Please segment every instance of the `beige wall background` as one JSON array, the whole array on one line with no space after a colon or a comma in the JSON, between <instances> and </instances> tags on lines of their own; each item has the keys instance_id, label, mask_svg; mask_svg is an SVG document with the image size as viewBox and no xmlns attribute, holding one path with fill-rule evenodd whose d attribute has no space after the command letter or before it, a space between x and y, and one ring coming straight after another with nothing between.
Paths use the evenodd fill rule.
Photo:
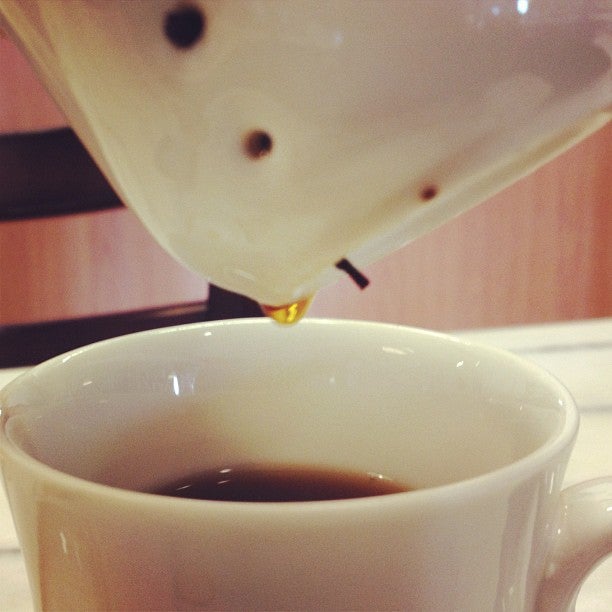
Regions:
<instances>
[{"instance_id":1,"label":"beige wall background","mask_svg":"<svg viewBox=\"0 0 612 612\"><path fill-rule=\"evenodd\" d=\"M441 329L452 329L608 316L612 315L612 123L561 156L478 207L365 270L372 284L362 293L347 279L321 291L311 309L311 315L370 319ZM0 324L42 320L145 307L199 299L206 295L206 283L167 256L151 239L129 210L115 210L93 214L0 224ZM0 38L0 133L64 126L66 122L10 41Z\"/></svg>"}]
</instances>

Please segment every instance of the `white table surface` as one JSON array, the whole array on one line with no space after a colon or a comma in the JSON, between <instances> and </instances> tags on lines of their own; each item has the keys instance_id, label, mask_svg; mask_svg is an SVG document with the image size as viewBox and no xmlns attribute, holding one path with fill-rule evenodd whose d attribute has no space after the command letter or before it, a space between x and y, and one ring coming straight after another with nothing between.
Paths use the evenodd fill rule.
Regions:
<instances>
[{"instance_id":1,"label":"white table surface","mask_svg":"<svg viewBox=\"0 0 612 612\"><path fill-rule=\"evenodd\" d=\"M475 341L499 346L518 353L542 365L563 382L573 394L581 411L581 426L575 449L569 464L565 484L570 485L583 480L612 474L612 318L567 323L462 332L456 334ZM26 612L32 609L23 562L4 491L0 486L0 612ZM582 589L577 606L579 612L612 612L612 558L608 558L588 579ZM0 370L0 388L23 370Z\"/></svg>"}]
</instances>

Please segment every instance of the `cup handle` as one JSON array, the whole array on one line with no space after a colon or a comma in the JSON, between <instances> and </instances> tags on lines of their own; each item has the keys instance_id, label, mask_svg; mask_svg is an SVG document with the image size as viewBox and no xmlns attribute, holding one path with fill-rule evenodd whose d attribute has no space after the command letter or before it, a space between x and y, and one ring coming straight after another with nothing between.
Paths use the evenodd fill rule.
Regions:
<instances>
[{"instance_id":1,"label":"cup handle","mask_svg":"<svg viewBox=\"0 0 612 612\"><path fill-rule=\"evenodd\" d=\"M605 557L612 552L612 476L588 481L570 487L561 492L560 509L552 549L548 557L543 578L539 588L536 608L537 612L556 612L574 609L580 586L592 569Z\"/></svg>"}]
</instances>

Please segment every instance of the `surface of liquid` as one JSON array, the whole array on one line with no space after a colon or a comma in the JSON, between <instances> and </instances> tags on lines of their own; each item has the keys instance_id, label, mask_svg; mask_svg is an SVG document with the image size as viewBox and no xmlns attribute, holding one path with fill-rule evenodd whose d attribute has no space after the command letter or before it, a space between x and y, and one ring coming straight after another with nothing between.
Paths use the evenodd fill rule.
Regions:
<instances>
[{"instance_id":1,"label":"surface of liquid","mask_svg":"<svg viewBox=\"0 0 612 612\"><path fill-rule=\"evenodd\" d=\"M355 472L329 468L287 465L249 465L245 466L228 467L196 473L172 482L153 488L150 492L161 495L204 500L253 502L286 502L348 499L383 495L408 491L410 488L378 473L364 472Z\"/></svg>"}]
</instances>

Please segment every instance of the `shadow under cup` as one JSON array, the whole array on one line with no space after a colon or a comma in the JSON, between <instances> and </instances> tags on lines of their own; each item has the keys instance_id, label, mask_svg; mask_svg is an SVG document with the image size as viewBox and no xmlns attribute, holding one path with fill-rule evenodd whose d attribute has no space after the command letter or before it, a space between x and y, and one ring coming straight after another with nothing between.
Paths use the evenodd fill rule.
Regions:
<instances>
[{"instance_id":1,"label":"shadow under cup","mask_svg":"<svg viewBox=\"0 0 612 612\"><path fill-rule=\"evenodd\" d=\"M140 548L142 539L157 540L153 547L172 549L171 524L224 509L223 525L211 529L236 531L229 521L236 511L240 517L243 552L259 541L258 529L283 513L290 517L281 535L268 531L266 538L286 540L303 531L300 521L317 510L345 517L369 507L367 520L375 521L379 507L397 508L410 497L416 508L424 508L434 496L478 497L487 488L503 487L514 479L533 480L554 455L569 455L578 424L572 400L562 386L537 367L504 352L459 341L440 334L383 324L312 320L287 328L259 319L201 324L138 334L93 345L38 366L8 387L2 399L3 472L27 560L39 554L45 538L59 537L56 546L86 546L109 538L94 526L124 505L133 516L129 527L116 524L124 532L116 546L130 548L134 560L157 554ZM125 490L143 491L198 471L254 462L318 466L379 473L417 490L378 498L284 504L250 504L169 499ZM148 578L123 597L120 573L110 555L88 556L83 548L77 563L96 565L96 579L78 596L113 607L109 592L122 598L121 605L146 605ZM158 594L158 606L177 606L177 597L196 606L224 607L216 589L193 587L189 568L182 567L180 588L172 578L171 595ZM71 502L86 496L96 518L73 520ZM19 486L52 491L38 498L38 511L28 507ZM52 570L64 583L81 579L62 567ZM240 575L248 582L254 560L241 559ZM164 570L157 566L148 568L162 589ZM257 605L247 596L232 600L229 605ZM203 549L219 536L200 533ZM149 528L146 521L157 521L162 514L170 523ZM98 585L105 572L112 587ZM46 510L45 528L41 531L41 506ZM291 596L280 600L280 607L291 604ZM90 529L82 543L79 529ZM325 589L319 585L324 606L326 601ZM262 606L277 605L264 597ZM148 529L158 529L154 539ZM119 488L98 487L91 482Z\"/></svg>"}]
</instances>

